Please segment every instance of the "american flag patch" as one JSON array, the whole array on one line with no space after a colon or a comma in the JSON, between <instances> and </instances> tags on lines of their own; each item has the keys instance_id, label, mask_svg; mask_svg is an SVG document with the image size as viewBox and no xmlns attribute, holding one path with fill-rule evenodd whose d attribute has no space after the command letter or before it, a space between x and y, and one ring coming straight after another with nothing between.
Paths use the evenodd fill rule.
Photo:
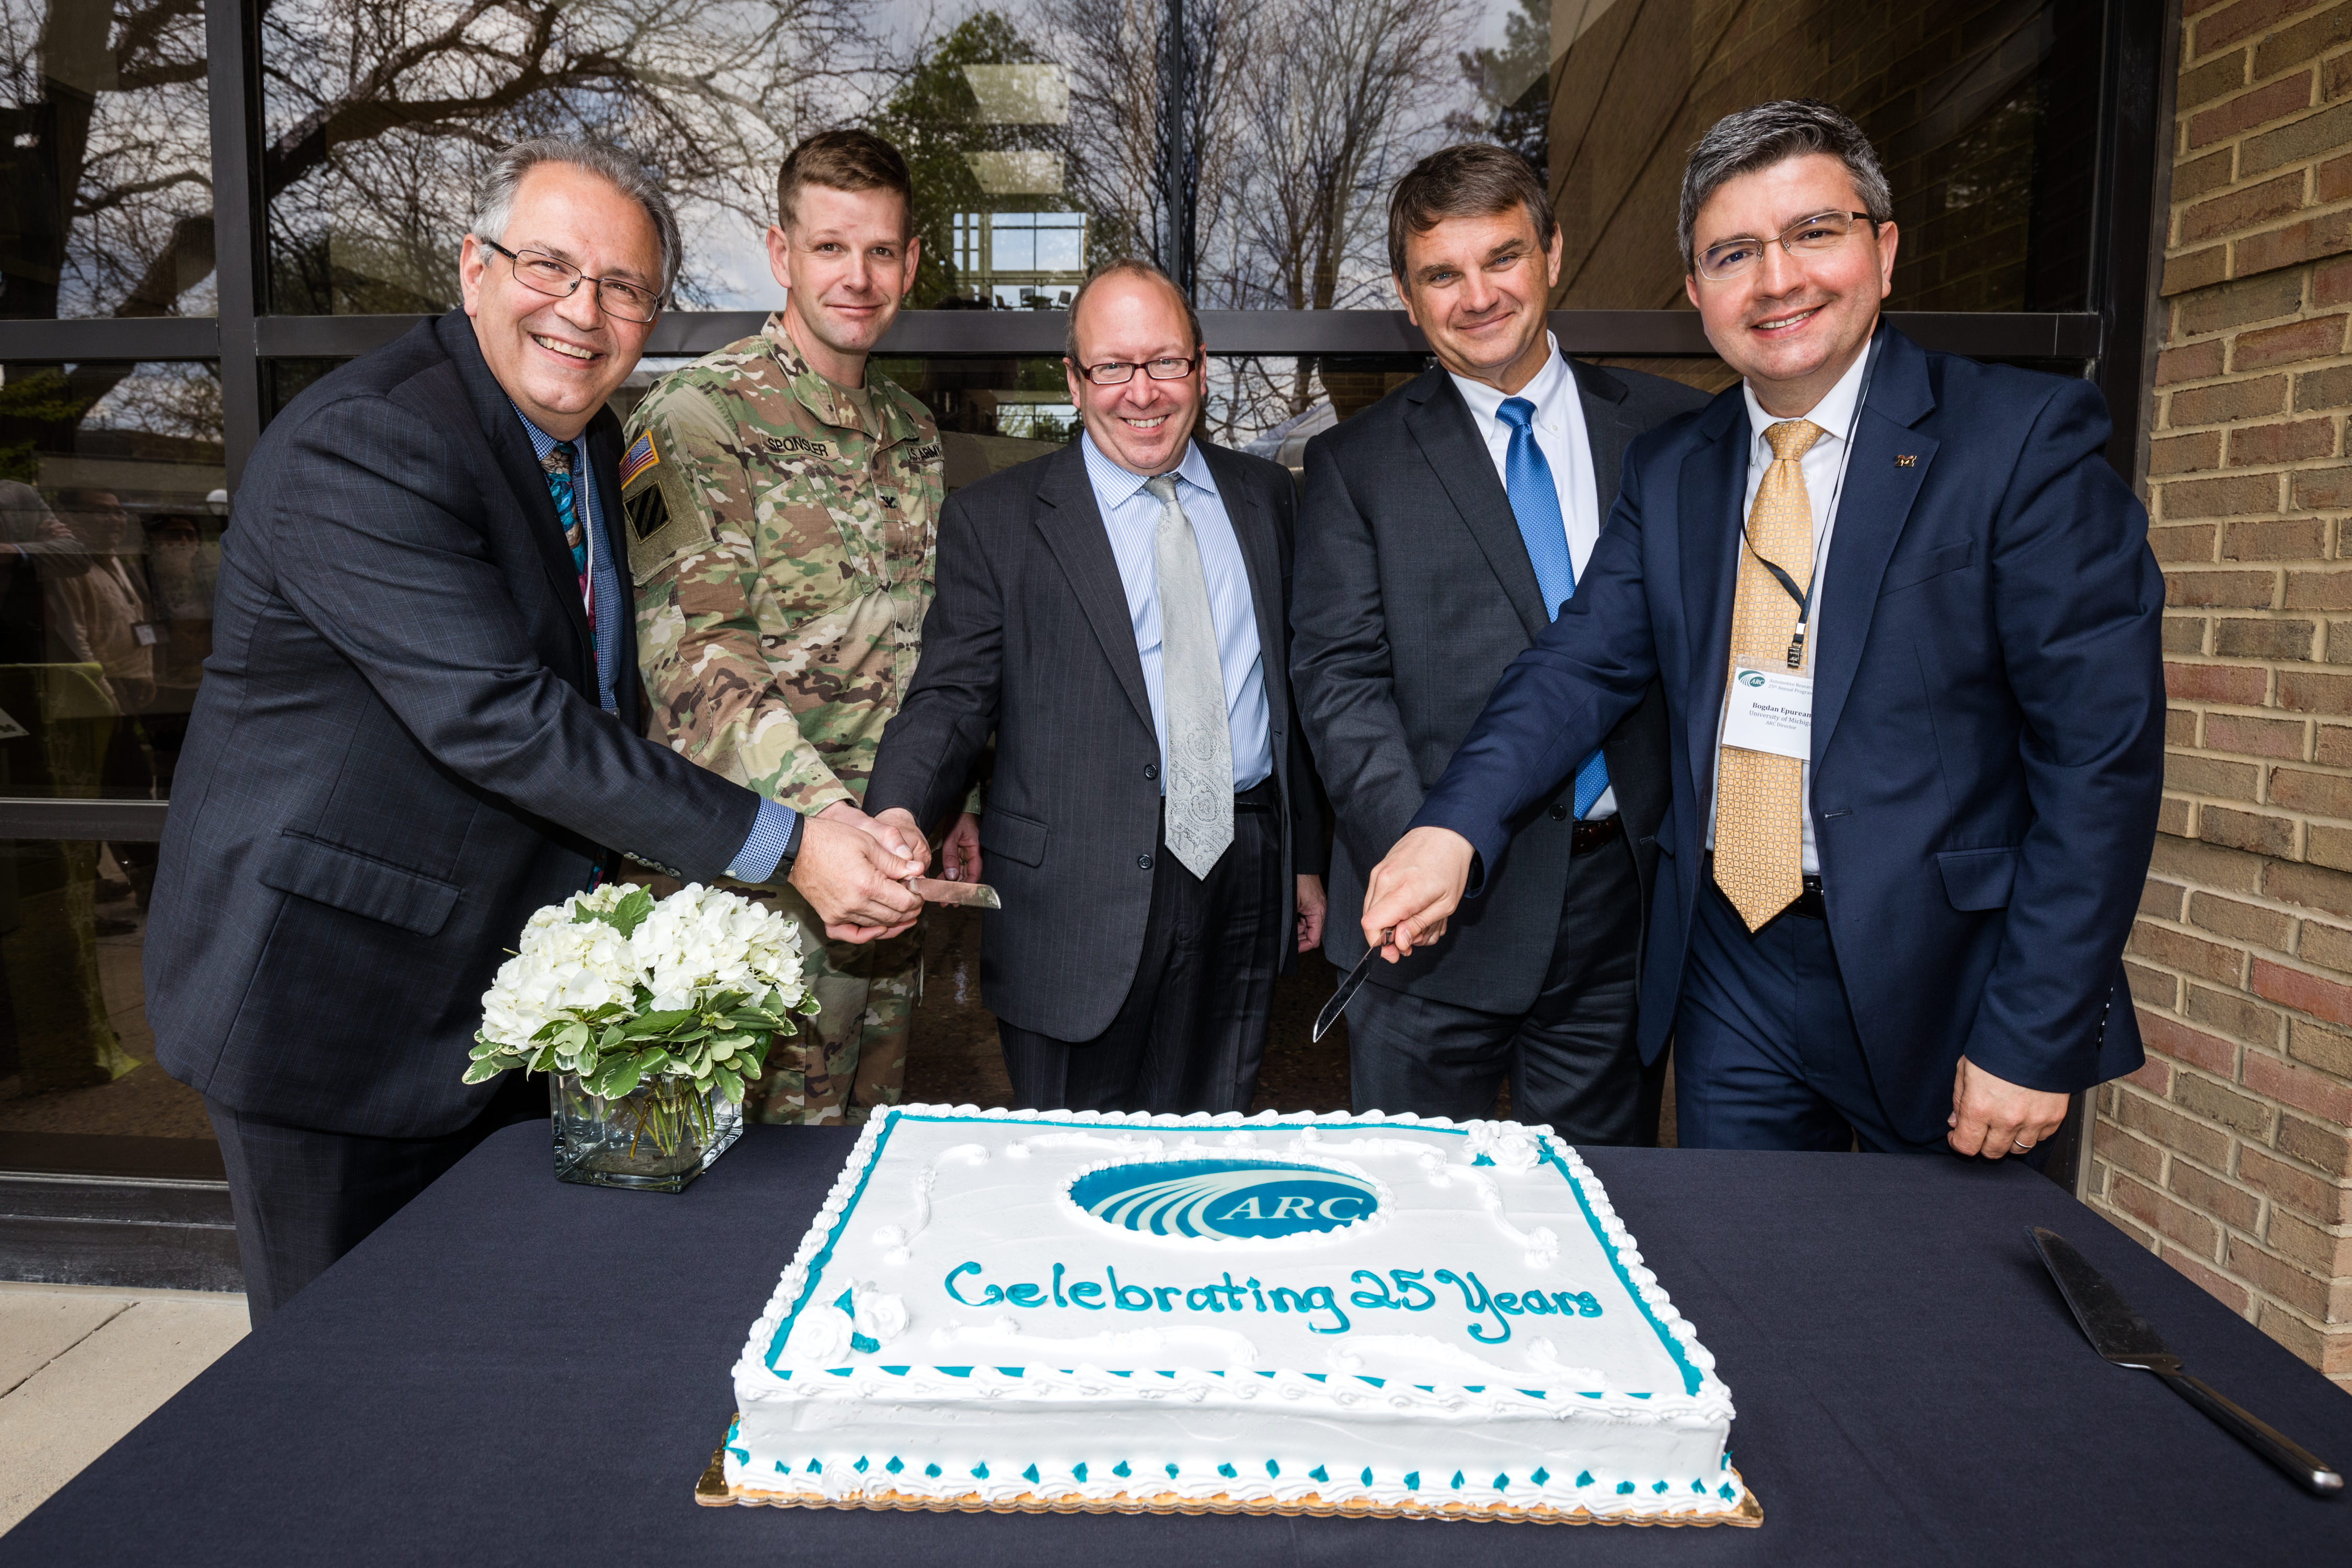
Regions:
<instances>
[{"instance_id":1,"label":"american flag patch","mask_svg":"<svg viewBox=\"0 0 2352 1568\"><path fill-rule=\"evenodd\" d=\"M620 463L619 479L625 489L642 473L660 462L649 430L641 435L625 454Z\"/></svg>"}]
</instances>

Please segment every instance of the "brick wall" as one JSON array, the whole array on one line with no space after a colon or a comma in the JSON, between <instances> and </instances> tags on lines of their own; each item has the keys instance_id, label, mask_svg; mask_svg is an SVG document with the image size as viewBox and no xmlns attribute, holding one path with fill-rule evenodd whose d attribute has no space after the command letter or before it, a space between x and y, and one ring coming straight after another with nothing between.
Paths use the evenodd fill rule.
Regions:
<instances>
[{"instance_id":1,"label":"brick wall","mask_svg":"<svg viewBox=\"0 0 2352 1568\"><path fill-rule=\"evenodd\" d=\"M2352 1389L2352 444L2346 428L2352 391L2352 0L2184 0L2170 220L2147 485L2154 547L2168 577L2168 779L2157 850L2127 960L2150 1055L2144 1070L2100 1091L2087 1192L2109 1217L2282 1343Z\"/></svg>"}]
</instances>

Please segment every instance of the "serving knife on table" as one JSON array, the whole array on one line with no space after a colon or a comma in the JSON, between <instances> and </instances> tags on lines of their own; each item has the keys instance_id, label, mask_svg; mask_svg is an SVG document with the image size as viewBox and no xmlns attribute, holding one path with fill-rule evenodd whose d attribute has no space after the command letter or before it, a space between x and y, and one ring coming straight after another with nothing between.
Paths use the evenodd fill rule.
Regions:
<instances>
[{"instance_id":1,"label":"serving knife on table","mask_svg":"<svg viewBox=\"0 0 2352 1568\"><path fill-rule=\"evenodd\" d=\"M2342 1490L2340 1473L2199 1379L2182 1372L2180 1360L2116 1289L2072 1245L2048 1228L2037 1226L2030 1231L2038 1252L2095 1352L2112 1364L2151 1371L2190 1404L2315 1495L2328 1496Z\"/></svg>"},{"instance_id":2,"label":"serving knife on table","mask_svg":"<svg viewBox=\"0 0 2352 1568\"><path fill-rule=\"evenodd\" d=\"M1311 1042L1318 1042L1343 1014L1347 1005L1368 977L1370 966L1384 947L1393 939L1394 927L1382 930L1380 942L1371 945L1349 972L1335 993L1318 1016L1310 1037Z\"/></svg>"},{"instance_id":3,"label":"serving knife on table","mask_svg":"<svg viewBox=\"0 0 2352 1568\"><path fill-rule=\"evenodd\" d=\"M969 906L991 910L1002 910L1001 899L993 888L983 883L968 883L925 877L913 877L906 879L904 885L926 901Z\"/></svg>"}]
</instances>

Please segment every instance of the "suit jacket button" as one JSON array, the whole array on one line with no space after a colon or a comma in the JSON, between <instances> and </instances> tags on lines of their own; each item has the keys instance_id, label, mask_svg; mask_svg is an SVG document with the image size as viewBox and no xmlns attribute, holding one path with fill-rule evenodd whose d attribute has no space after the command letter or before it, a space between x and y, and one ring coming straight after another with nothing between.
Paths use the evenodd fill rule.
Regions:
<instances>
[{"instance_id":1,"label":"suit jacket button","mask_svg":"<svg viewBox=\"0 0 2352 1568\"><path fill-rule=\"evenodd\" d=\"M1556 804L1549 807L1549 817L1555 821L1566 821L1569 816L1569 808L1564 805Z\"/></svg>"},{"instance_id":2,"label":"suit jacket button","mask_svg":"<svg viewBox=\"0 0 2352 1568\"><path fill-rule=\"evenodd\" d=\"M1143 776L1148 780L1156 780L1159 776L1158 765L1154 763L1146 765L1143 771Z\"/></svg>"},{"instance_id":3,"label":"suit jacket button","mask_svg":"<svg viewBox=\"0 0 2352 1568\"><path fill-rule=\"evenodd\" d=\"M1150 871L1153 867L1153 858L1150 854L1138 856L1137 863L1139 870Z\"/></svg>"}]
</instances>

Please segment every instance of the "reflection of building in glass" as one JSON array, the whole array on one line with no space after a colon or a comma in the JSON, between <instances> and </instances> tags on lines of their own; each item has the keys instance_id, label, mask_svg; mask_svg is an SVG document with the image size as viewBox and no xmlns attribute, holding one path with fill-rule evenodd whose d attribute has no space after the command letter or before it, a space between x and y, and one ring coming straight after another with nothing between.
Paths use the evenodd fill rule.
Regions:
<instances>
[{"instance_id":1,"label":"reflection of building in glass","mask_svg":"<svg viewBox=\"0 0 2352 1568\"><path fill-rule=\"evenodd\" d=\"M1085 275L1086 214L1074 212L956 213L953 218L953 259L958 280L966 296L1002 309L1066 309Z\"/></svg>"}]
</instances>

